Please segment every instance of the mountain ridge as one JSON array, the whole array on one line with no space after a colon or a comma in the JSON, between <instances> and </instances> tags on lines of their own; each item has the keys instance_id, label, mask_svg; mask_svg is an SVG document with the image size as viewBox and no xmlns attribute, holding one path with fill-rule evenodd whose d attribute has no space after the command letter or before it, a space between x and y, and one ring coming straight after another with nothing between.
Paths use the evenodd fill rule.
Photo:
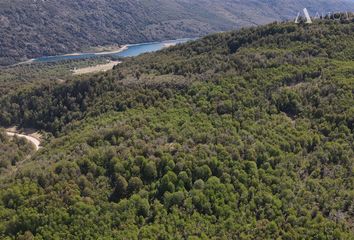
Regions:
<instances>
[{"instance_id":1,"label":"mountain ridge","mask_svg":"<svg viewBox=\"0 0 354 240\"><path fill-rule=\"evenodd\" d=\"M354 11L354 2L335 0L327 1L317 1L305 0L294 2L285 0L281 1L247 1L231 0L220 2L216 2L209 0L198 0L194 2L180 0L156 1L148 0L144 1L130 0L124 0L117 2L113 0L90 1L86 0L66 1L62 0L54 1L41 1L16 0L0 2L0 65L9 65L16 62L36 57L63 54L82 50L84 48L100 45L134 43L170 39L201 36L211 32L224 31L251 25L267 23L273 21L279 21L295 17L297 12L305 6L314 11L328 11L333 9L340 11L350 10Z\"/></svg>"}]
</instances>

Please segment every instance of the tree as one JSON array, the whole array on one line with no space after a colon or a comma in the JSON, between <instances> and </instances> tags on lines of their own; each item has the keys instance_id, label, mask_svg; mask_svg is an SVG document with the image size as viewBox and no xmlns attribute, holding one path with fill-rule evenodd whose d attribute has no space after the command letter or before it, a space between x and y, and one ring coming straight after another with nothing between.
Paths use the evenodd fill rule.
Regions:
<instances>
[{"instance_id":1,"label":"tree","mask_svg":"<svg viewBox=\"0 0 354 240\"><path fill-rule=\"evenodd\" d=\"M175 185L177 182L177 177L175 173L171 171L169 171L162 177L159 189L160 194L163 195L166 191L171 192L171 193L175 191Z\"/></svg>"},{"instance_id":2,"label":"tree","mask_svg":"<svg viewBox=\"0 0 354 240\"><path fill-rule=\"evenodd\" d=\"M111 194L110 199L112 201L117 201L126 196L128 188L128 184L126 180L123 176L118 176L114 190L115 191ZM135 188L135 186L130 186L131 188ZM131 184L133 184L132 182Z\"/></svg>"},{"instance_id":3,"label":"tree","mask_svg":"<svg viewBox=\"0 0 354 240\"><path fill-rule=\"evenodd\" d=\"M146 181L150 181L154 180L157 176L157 171L156 166L154 162L150 162L146 164L143 169L143 176Z\"/></svg>"},{"instance_id":4,"label":"tree","mask_svg":"<svg viewBox=\"0 0 354 240\"><path fill-rule=\"evenodd\" d=\"M133 193L137 192L143 187L143 183L141 179L138 177L133 177L131 178L130 179L128 185L128 191L129 193Z\"/></svg>"},{"instance_id":5,"label":"tree","mask_svg":"<svg viewBox=\"0 0 354 240\"><path fill-rule=\"evenodd\" d=\"M164 202L167 209L170 209L173 205L182 206L184 201L185 197L184 193L180 191L172 193L166 192L164 195Z\"/></svg>"},{"instance_id":6,"label":"tree","mask_svg":"<svg viewBox=\"0 0 354 240\"><path fill-rule=\"evenodd\" d=\"M212 174L212 173L208 165L204 165L200 167L197 167L195 170L195 178L198 179L202 179L206 181Z\"/></svg>"}]
</instances>

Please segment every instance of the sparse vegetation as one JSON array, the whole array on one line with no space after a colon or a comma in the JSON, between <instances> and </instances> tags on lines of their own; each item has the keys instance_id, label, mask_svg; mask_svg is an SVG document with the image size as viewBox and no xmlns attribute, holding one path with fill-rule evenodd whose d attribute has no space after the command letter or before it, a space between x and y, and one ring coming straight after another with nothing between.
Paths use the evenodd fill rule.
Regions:
<instances>
[{"instance_id":1,"label":"sparse vegetation","mask_svg":"<svg viewBox=\"0 0 354 240\"><path fill-rule=\"evenodd\" d=\"M30 85L34 86L39 84L48 82L57 83L61 84L69 80L75 79L73 76L73 70L75 69L98 65L106 63L109 59L115 60L114 58L104 57L99 57L95 58L82 60L73 60L56 62L42 63L36 63L5 67L0 68L0 95L3 96L15 90L19 90L19 88L27 87Z\"/></svg>"}]
</instances>

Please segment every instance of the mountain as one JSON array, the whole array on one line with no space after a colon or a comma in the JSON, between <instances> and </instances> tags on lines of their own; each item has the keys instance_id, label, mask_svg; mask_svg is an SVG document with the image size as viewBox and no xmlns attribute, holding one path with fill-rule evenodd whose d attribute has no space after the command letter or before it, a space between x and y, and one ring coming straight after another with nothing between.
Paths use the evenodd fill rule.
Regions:
<instances>
[{"instance_id":1,"label":"mountain","mask_svg":"<svg viewBox=\"0 0 354 240\"><path fill-rule=\"evenodd\" d=\"M354 84L354 22L322 20L312 24L276 23L237 31L214 34L192 42L126 60L109 72L87 76L67 83L45 83L25 87L0 98L0 121L2 126L14 124L46 131L42 148L31 157L8 169L6 164L1 164L0 195L0 238L5 239L354 239L354 224L353 180L354 148Z\"/></svg>"},{"instance_id":2,"label":"mountain","mask_svg":"<svg viewBox=\"0 0 354 240\"><path fill-rule=\"evenodd\" d=\"M203 0L195 0L191 1L181 0L103 0L96 1L88 0L77 0L73 1L61 0L52 1L14 0L1 0L0 5L0 65L7 65L35 57L68 53L85 50L89 47L102 45L135 43L167 39L201 36L212 32L229 30L247 26L267 23L277 20L293 19L299 11L306 7L312 12L345 11L354 11L354 5L353 1L337 0L326 0L316 1L312 0L290 1L286 0L278 1L264 1L254 0L250 1L230 0L221 1Z\"/></svg>"}]
</instances>

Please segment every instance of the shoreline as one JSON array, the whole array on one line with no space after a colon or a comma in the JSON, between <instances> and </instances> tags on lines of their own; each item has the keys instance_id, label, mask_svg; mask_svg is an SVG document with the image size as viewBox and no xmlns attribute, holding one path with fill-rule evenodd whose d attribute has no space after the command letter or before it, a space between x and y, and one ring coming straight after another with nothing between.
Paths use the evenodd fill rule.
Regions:
<instances>
[{"instance_id":1,"label":"shoreline","mask_svg":"<svg viewBox=\"0 0 354 240\"><path fill-rule=\"evenodd\" d=\"M62 55L58 55L48 56L46 57L51 57L64 56L62 57L69 56L77 56L89 54L98 55L96 56L105 55L119 53L125 50L127 50L129 45L123 45L111 51L97 51L97 52L93 50L92 51L88 51L72 53Z\"/></svg>"},{"instance_id":2,"label":"shoreline","mask_svg":"<svg viewBox=\"0 0 354 240\"><path fill-rule=\"evenodd\" d=\"M128 49L130 47L127 45L123 45L123 46L116 50L111 51L99 52L93 53L93 54L98 56L102 55L106 55L119 53ZM91 53L86 53L89 54Z\"/></svg>"},{"instance_id":3,"label":"shoreline","mask_svg":"<svg viewBox=\"0 0 354 240\"><path fill-rule=\"evenodd\" d=\"M15 66L25 64L31 64L37 62L42 62L38 59L46 58L67 57L83 56L85 55L98 56L111 55L119 53L128 50L130 46L131 47L139 45L145 45L150 44L159 43L163 44L163 48L165 48L177 45L179 41L184 41L186 42L190 40L194 40L196 38L178 38L180 39L169 40L157 41L140 43L132 44L128 44L122 45L118 48L108 51L99 51L95 52L95 48L91 48L94 50L87 50L89 51L70 53L61 55L43 56L36 58L31 59L11 65L11 66ZM108 48L113 46L112 44L111 46L102 47L100 48ZM95 47L99 50L100 47ZM176 43L173 42L175 41Z\"/></svg>"},{"instance_id":4,"label":"shoreline","mask_svg":"<svg viewBox=\"0 0 354 240\"><path fill-rule=\"evenodd\" d=\"M116 49L116 50L111 51L93 52L84 52L80 53L80 52L66 54L60 55L47 56L43 56L38 58L34 58L21 62L11 65L12 66L16 66L26 64L31 64L36 62L36 59L42 58L61 57L80 56L84 55L88 55L101 56L115 54L119 53L128 49L130 45L126 44L121 47Z\"/></svg>"},{"instance_id":5,"label":"shoreline","mask_svg":"<svg viewBox=\"0 0 354 240\"><path fill-rule=\"evenodd\" d=\"M172 47L177 45L177 43L163 43L164 48L167 48Z\"/></svg>"}]
</instances>

